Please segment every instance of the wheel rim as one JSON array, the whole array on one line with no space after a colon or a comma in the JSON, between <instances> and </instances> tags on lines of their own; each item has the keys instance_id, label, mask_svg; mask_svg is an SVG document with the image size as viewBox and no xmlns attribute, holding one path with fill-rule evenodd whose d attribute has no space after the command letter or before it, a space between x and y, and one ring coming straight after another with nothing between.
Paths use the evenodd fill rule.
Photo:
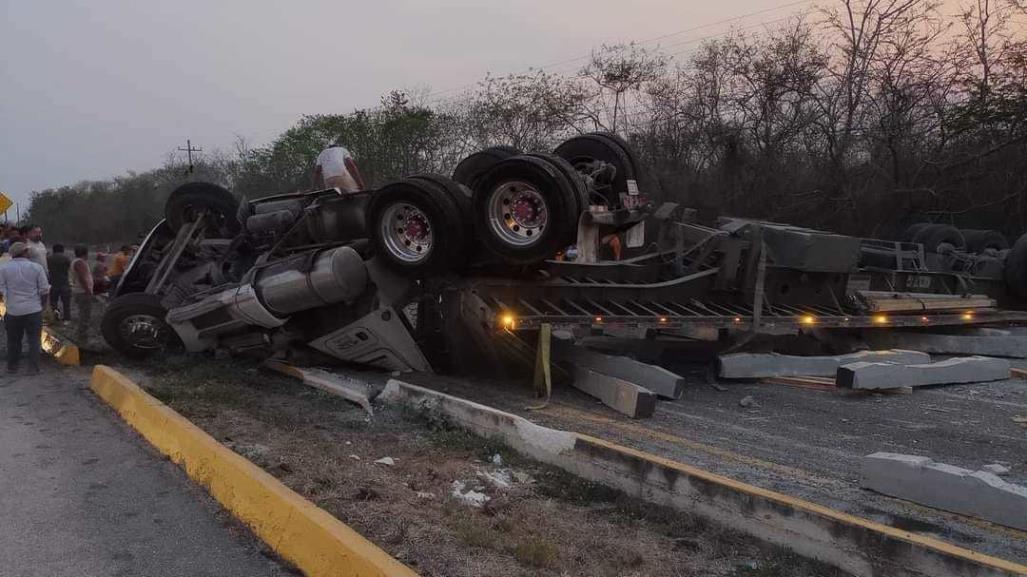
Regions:
<instances>
[{"instance_id":1,"label":"wheel rim","mask_svg":"<svg viewBox=\"0 0 1027 577\"><path fill-rule=\"evenodd\" d=\"M430 222L426 214L416 206L406 203L395 203L386 208L380 220L380 232L386 249L394 258L407 263L418 263L428 258L434 244L434 233Z\"/></svg>"},{"instance_id":2,"label":"wheel rim","mask_svg":"<svg viewBox=\"0 0 1027 577\"><path fill-rule=\"evenodd\" d=\"M506 244L519 247L526 247L539 243L548 224L550 211L542 194L534 185L521 181L510 181L502 184L490 194L488 205L488 216L490 228L494 234Z\"/></svg>"},{"instance_id":3,"label":"wheel rim","mask_svg":"<svg viewBox=\"0 0 1027 577\"><path fill-rule=\"evenodd\" d=\"M137 349L149 350L161 348L163 341L162 336L164 329L163 321L155 316L146 314L136 314L125 317L118 325L119 331L123 339L131 346Z\"/></svg>"}]
</instances>

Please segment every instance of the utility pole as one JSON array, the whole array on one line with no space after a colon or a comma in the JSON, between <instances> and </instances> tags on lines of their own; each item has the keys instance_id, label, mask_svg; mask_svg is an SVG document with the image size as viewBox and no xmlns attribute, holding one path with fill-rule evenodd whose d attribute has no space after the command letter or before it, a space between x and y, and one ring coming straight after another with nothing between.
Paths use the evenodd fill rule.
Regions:
<instances>
[{"instance_id":1,"label":"utility pole","mask_svg":"<svg viewBox=\"0 0 1027 577\"><path fill-rule=\"evenodd\" d=\"M202 152L202 148L194 148L191 144L191 140L187 139L187 148L177 148L178 151L187 151L188 165L187 174L192 174L194 170L192 155L193 152Z\"/></svg>"}]
</instances>

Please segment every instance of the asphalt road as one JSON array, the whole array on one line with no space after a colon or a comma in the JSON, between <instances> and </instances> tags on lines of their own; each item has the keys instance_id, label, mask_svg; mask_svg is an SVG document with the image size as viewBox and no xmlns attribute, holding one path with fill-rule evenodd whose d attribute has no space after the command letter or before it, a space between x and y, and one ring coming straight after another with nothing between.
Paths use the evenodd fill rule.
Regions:
<instances>
[{"instance_id":1,"label":"asphalt road","mask_svg":"<svg viewBox=\"0 0 1027 577\"><path fill-rule=\"evenodd\" d=\"M260 544L179 469L154 451L88 390L87 370L60 368L46 362L42 375L12 377L0 372L0 575L7 577L112 577L116 576L239 577L279 576L295 574L261 553Z\"/></svg>"}]
</instances>

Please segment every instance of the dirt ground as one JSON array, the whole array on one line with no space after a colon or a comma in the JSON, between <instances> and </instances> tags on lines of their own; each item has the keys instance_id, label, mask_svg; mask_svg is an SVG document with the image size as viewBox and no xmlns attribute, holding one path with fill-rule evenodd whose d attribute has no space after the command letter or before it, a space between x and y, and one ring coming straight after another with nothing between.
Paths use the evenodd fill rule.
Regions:
<instances>
[{"instance_id":1,"label":"dirt ground","mask_svg":"<svg viewBox=\"0 0 1027 577\"><path fill-rule=\"evenodd\" d=\"M216 361L208 357L183 356L152 363L121 366L155 395L216 437L425 576L685 576L763 577L838 576L843 574L675 511L649 505L519 457L505 449L436 422L410 410L377 406L373 418L347 402L282 376L257 369L251 362ZM394 464L376 463L387 456Z\"/></svg>"}]
</instances>

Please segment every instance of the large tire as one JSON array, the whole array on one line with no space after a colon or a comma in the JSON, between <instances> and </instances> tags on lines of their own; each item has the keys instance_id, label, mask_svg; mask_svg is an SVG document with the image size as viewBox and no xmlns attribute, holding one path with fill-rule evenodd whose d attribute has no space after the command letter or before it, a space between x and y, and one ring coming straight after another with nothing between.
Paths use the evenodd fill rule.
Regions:
<instances>
[{"instance_id":1,"label":"large tire","mask_svg":"<svg viewBox=\"0 0 1027 577\"><path fill-rule=\"evenodd\" d=\"M1027 299L1027 234L1024 234L1016 240L1009 252L1006 255L1004 266L1004 277L1007 287L1012 294L1022 299Z\"/></svg>"},{"instance_id":2,"label":"large tire","mask_svg":"<svg viewBox=\"0 0 1027 577\"><path fill-rule=\"evenodd\" d=\"M174 190L165 203L165 219L172 230L177 232L183 225L193 222L202 211L207 213L207 223L205 227L208 236L230 238L239 233L241 226L238 218L239 210L239 201L226 189L215 184L202 182L191 182L183 185Z\"/></svg>"},{"instance_id":3,"label":"large tire","mask_svg":"<svg viewBox=\"0 0 1027 577\"><path fill-rule=\"evenodd\" d=\"M145 293L127 293L113 299L101 319L101 332L104 339L113 349L127 356L139 358L164 350L181 347L181 343L176 333L164 320L167 312L157 296Z\"/></svg>"},{"instance_id":4,"label":"large tire","mask_svg":"<svg viewBox=\"0 0 1027 577\"><path fill-rule=\"evenodd\" d=\"M952 226L941 224L933 224L921 229L914 238L914 242L923 244L925 252L932 253L937 252L940 245L945 244L951 245L957 249L965 249L966 244L965 240L959 230Z\"/></svg>"},{"instance_id":5,"label":"large tire","mask_svg":"<svg viewBox=\"0 0 1027 577\"><path fill-rule=\"evenodd\" d=\"M462 216L457 202L441 186L423 178L410 178L388 184L372 195L367 211L367 228L376 252L395 270L404 276L420 278L441 273L464 265L468 252L470 224Z\"/></svg>"},{"instance_id":6,"label":"large tire","mask_svg":"<svg viewBox=\"0 0 1027 577\"><path fill-rule=\"evenodd\" d=\"M966 242L966 248L969 253L980 254L987 250L1001 251L1009 248L1008 240L1002 234L997 231L991 230L979 230L970 229L961 231Z\"/></svg>"},{"instance_id":7,"label":"large tire","mask_svg":"<svg viewBox=\"0 0 1027 577\"><path fill-rule=\"evenodd\" d=\"M459 182L444 176L436 174L419 174L409 177L415 180L419 180L431 183L444 190L452 200L456 203L460 210L464 222L470 223L471 211L471 201L473 194L470 188Z\"/></svg>"},{"instance_id":8,"label":"large tire","mask_svg":"<svg viewBox=\"0 0 1027 577\"><path fill-rule=\"evenodd\" d=\"M917 235L919 233L925 228L933 225L930 223L922 223L914 223L906 228L901 236L901 241L906 242L913 242Z\"/></svg>"},{"instance_id":9,"label":"large tire","mask_svg":"<svg viewBox=\"0 0 1027 577\"><path fill-rule=\"evenodd\" d=\"M466 186L473 191L481 177L500 161L521 154L521 151L511 146L493 146L472 154L462 160L456 167L452 176L453 180Z\"/></svg>"},{"instance_id":10,"label":"large tire","mask_svg":"<svg viewBox=\"0 0 1027 577\"><path fill-rule=\"evenodd\" d=\"M559 167L541 158L523 155L503 160L482 177L475 191L473 200L474 220L479 238L488 249L508 263L516 265L537 264L554 255L567 244L576 232L579 205L578 194Z\"/></svg>"},{"instance_id":11,"label":"large tire","mask_svg":"<svg viewBox=\"0 0 1027 577\"><path fill-rule=\"evenodd\" d=\"M629 145L617 136L609 133L592 133L573 137L562 143L555 149L554 153L565 159L580 172L588 172L588 166L598 160L613 166L614 174L608 181L596 183L602 190L598 191L607 205L613 208L621 206L620 194L627 193L633 188L637 188L637 179L640 172L638 163Z\"/></svg>"},{"instance_id":12,"label":"large tire","mask_svg":"<svg viewBox=\"0 0 1027 577\"><path fill-rule=\"evenodd\" d=\"M549 163L558 169L575 192L576 204L569 230L570 234L568 244L576 242L578 223L581 214L589 209L588 188L581 174L566 160L553 154L539 153L528 153L527 156L531 156Z\"/></svg>"}]
</instances>

